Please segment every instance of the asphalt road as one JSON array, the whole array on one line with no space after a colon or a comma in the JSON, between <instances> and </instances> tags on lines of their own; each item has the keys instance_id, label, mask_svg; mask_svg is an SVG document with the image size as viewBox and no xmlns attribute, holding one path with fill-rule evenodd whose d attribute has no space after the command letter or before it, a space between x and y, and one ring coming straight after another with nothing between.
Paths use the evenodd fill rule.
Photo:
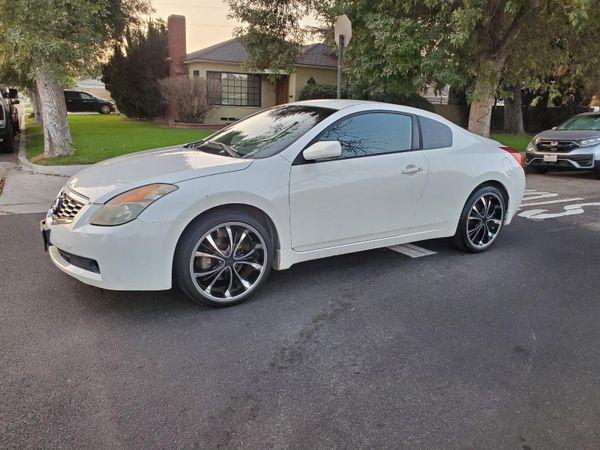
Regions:
<instances>
[{"instance_id":1,"label":"asphalt road","mask_svg":"<svg viewBox=\"0 0 600 450\"><path fill-rule=\"evenodd\" d=\"M39 448L447 448L599 448L600 437L600 182L584 175L528 176L528 205L521 211L531 218L517 217L492 250L480 255L462 254L443 240L418 243L437 254L416 259L385 249L300 264L287 271L274 273L261 291L248 303L229 309L210 309L190 303L179 292L129 293L103 291L77 282L56 270L43 252L37 225L40 214L0 216L0 447Z\"/></svg>"}]
</instances>

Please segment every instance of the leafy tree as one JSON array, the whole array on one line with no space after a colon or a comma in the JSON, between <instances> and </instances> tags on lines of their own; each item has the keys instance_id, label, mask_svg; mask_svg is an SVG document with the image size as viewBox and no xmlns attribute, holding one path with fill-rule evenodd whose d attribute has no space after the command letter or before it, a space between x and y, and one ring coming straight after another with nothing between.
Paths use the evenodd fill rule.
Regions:
<instances>
[{"instance_id":1,"label":"leafy tree","mask_svg":"<svg viewBox=\"0 0 600 450\"><path fill-rule=\"evenodd\" d=\"M165 25L162 21L149 21L145 30L138 28L128 32L123 45L116 45L112 56L102 69L102 79L121 112L130 117L141 118L152 118L160 115L164 112L158 81L168 75L168 61L167 32Z\"/></svg>"},{"instance_id":2,"label":"leafy tree","mask_svg":"<svg viewBox=\"0 0 600 450\"><path fill-rule=\"evenodd\" d=\"M30 85L35 84L39 96L44 128L44 154L48 157L70 154L74 151L66 115L66 107L63 90L74 77L95 72L114 43L120 39L127 28L138 23L138 15L149 12L149 3L145 0L0 0L0 65L10 68Z\"/></svg>"},{"instance_id":3,"label":"leafy tree","mask_svg":"<svg viewBox=\"0 0 600 450\"><path fill-rule=\"evenodd\" d=\"M307 10L330 22L339 13L345 12L353 22L353 37L347 52L347 80L361 91L382 89L387 92L410 94L430 84L440 87L447 84L467 90L471 101L469 129L483 135L489 134L492 107L503 77L510 73L509 69L519 64L531 68L536 74L548 72L556 63L553 59L533 58L531 62L522 57L541 49L548 54L561 49L552 47L555 28L565 35L575 35L583 30L598 27L596 2L592 0L407 0L399 2L395 0L280 0L276 3L268 2L271 9L260 16L252 14L258 4L264 6L265 0L229 0L233 16L244 23L239 33L256 32L276 37L281 41L287 36L297 36L301 17ZM252 47L250 64L260 63L264 66L265 59L251 59L256 55L266 54L268 50L258 39L244 42ZM291 63L290 56L298 44L293 38L288 45L288 51L278 55L277 62L279 68ZM582 49L573 47L572 52L582 52Z\"/></svg>"}]
</instances>

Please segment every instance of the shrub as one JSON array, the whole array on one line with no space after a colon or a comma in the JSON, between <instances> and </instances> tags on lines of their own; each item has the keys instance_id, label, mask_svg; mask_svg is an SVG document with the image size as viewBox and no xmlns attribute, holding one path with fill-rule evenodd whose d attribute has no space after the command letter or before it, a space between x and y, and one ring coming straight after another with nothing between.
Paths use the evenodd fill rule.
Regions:
<instances>
[{"instance_id":1,"label":"shrub","mask_svg":"<svg viewBox=\"0 0 600 450\"><path fill-rule=\"evenodd\" d=\"M180 121L188 123L202 123L207 113L213 106L209 104L206 79L200 78L176 77L178 78L166 78L159 81L161 95L164 103L174 105L179 116Z\"/></svg>"},{"instance_id":2,"label":"shrub","mask_svg":"<svg viewBox=\"0 0 600 450\"><path fill-rule=\"evenodd\" d=\"M432 112L434 112L434 106L426 99L416 93L408 95L380 92L376 92L369 97L369 100L377 101L396 104L414 107Z\"/></svg>"},{"instance_id":3,"label":"shrub","mask_svg":"<svg viewBox=\"0 0 600 450\"><path fill-rule=\"evenodd\" d=\"M337 94L337 89L335 85L323 84L307 84L301 91L299 98L299 100L324 99L335 99Z\"/></svg>"}]
</instances>

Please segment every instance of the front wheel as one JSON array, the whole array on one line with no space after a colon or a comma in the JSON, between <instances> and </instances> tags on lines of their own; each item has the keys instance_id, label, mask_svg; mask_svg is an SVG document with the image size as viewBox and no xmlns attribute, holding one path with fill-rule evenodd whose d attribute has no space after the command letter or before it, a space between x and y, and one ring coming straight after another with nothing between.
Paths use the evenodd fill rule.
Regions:
<instances>
[{"instance_id":1,"label":"front wheel","mask_svg":"<svg viewBox=\"0 0 600 450\"><path fill-rule=\"evenodd\" d=\"M265 280L270 272L273 259L273 248L272 239L268 229L260 219L249 213L225 210L201 217L191 224L182 236L176 250L174 265L174 278L177 284L192 300L212 306L228 306L240 303L248 299Z\"/></svg>"},{"instance_id":2,"label":"front wheel","mask_svg":"<svg viewBox=\"0 0 600 450\"><path fill-rule=\"evenodd\" d=\"M483 186L475 191L469 198L466 203L461 215L456 233L454 237L455 241L460 248L473 253L478 253L486 250L494 244L501 232L505 217L505 213L506 207L504 198L501 192L495 186Z\"/></svg>"},{"instance_id":3,"label":"front wheel","mask_svg":"<svg viewBox=\"0 0 600 450\"><path fill-rule=\"evenodd\" d=\"M110 106L106 105L103 105L100 109L100 113L103 114L110 114L111 112L111 110Z\"/></svg>"}]
</instances>

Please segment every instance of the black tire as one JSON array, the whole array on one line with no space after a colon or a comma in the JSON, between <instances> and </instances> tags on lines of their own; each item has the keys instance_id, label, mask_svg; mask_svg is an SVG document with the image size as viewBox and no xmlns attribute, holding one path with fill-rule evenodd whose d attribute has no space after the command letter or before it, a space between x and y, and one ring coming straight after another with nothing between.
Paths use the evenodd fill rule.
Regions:
<instances>
[{"instance_id":1,"label":"black tire","mask_svg":"<svg viewBox=\"0 0 600 450\"><path fill-rule=\"evenodd\" d=\"M506 214L506 200L502 192L494 186L488 185L479 188L470 195L462 211L456 233L453 239L456 246L460 249L472 253L480 253L490 248L497 240L503 227ZM495 206L493 218L486 219L486 223L483 224L482 244L478 245L473 241L477 241L479 237L479 232L471 238L469 232L473 232L477 225L479 219L470 219L471 215L475 207L484 206L480 203L483 196L492 199L495 205L496 199L501 210L498 210ZM497 226L493 233L493 237L489 242L485 243L484 238L486 232L491 233L490 229L494 226ZM498 225L494 224L495 221L499 221Z\"/></svg>"},{"instance_id":2,"label":"black tire","mask_svg":"<svg viewBox=\"0 0 600 450\"><path fill-rule=\"evenodd\" d=\"M100 114L110 114L112 111L110 106L108 105L102 105L99 110Z\"/></svg>"},{"instance_id":3,"label":"black tire","mask_svg":"<svg viewBox=\"0 0 600 450\"><path fill-rule=\"evenodd\" d=\"M272 266L274 254L273 237L268 226L263 218L258 215L244 210L222 209L200 216L189 225L180 238L175 252L173 270L173 278L176 285L193 301L215 307L222 307L235 305L245 301L257 291L267 278ZM192 254L196 253L198 249L204 250L202 244L206 242L207 233L216 228L220 230L229 226L234 227L234 235L237 229L237 238L241 242L239 230L244 229L249 232L246 239L253 243L264 244L264 250L257 250L262 258L260 262L260 274L255 278L256 273L251 274L250 280L251 288L242 285L236 265L251 263L235 262L235 250L231 251L227 261L217 261L216 252L210 259L195 256L192 261ZM236 288L231 289L235 294L232 299L224 298L214 298L219 295L211 296L201 288L200 283L207 283L215 278L192 277L192 270L207 273L214 270L219 273L216 284L217 288L220 283L222 273L224 296L232 286L231 282L226 290L224 286L228 276L236 280L237 290L241 289L242 293L236 293ZM203 268L196 264L214 260L216 265ZM236 236L229 242L234 242L223 250L233 249L236 241ZM260 247L256 246L253 250L246 254L249 255ZM227 268L227 273L222 272ZM217 229L217 241L219 235Z\"/></svg>"},{"instance_id":4,"label":"black tire","mask_svg":"<svg viewBox=\"0 0 600 450\"><path fill-rule=\"evenodd\" d=\"M594 175L596 179L600 180L600 166L599 166L594 169Z\"/></svg>"},{"instance_id":5,"label":"black tire","mask_svg":"<svg viewBox=\"0 0 600 450\"><path fill-rule=\"evenodd\" d=\"M4 141L0 145L0 151L3 153L10 153L14 152L14 134L11 120L7 120L6 123L5 137Z\"/></svg>"}]
</instances>

